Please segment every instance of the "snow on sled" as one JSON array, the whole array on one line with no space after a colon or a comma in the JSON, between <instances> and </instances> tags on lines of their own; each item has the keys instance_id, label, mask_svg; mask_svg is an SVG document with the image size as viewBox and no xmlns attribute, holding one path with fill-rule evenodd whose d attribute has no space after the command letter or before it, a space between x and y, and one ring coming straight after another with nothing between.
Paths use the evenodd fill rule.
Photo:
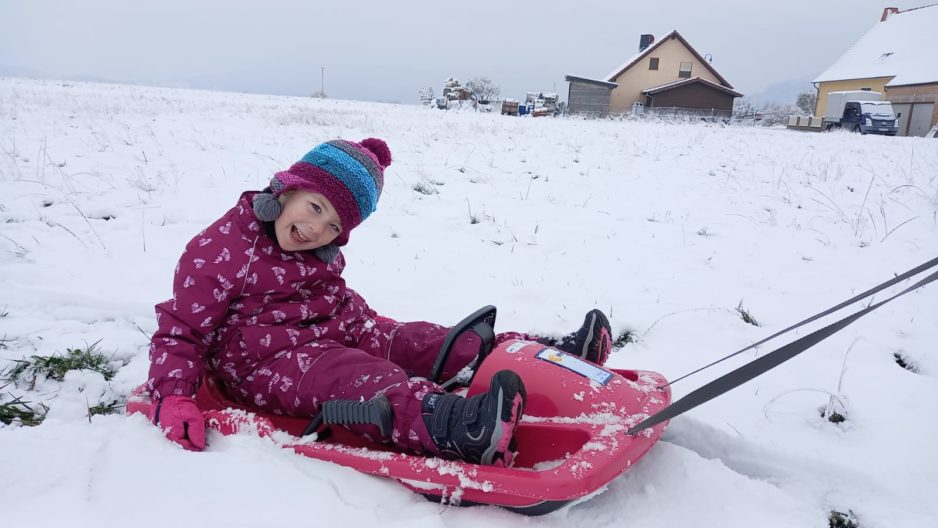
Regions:
<instances>
[{"instance_id":1,"label":"snow on sled","mask_svg":"<svg viewBox=\"0 0 938 528\"><path fill-rule=\"evenodd\" d=\"M669 405L672 397L663 376L654 372L634 370L608 370L533 341L507 340L493 349L495 307L486 307L467 317L448 334L430 379L437 379L453 342L463 331L475 331L483 340L477 368L465 396L486 392L493 373L508 368L521 376L528 394L524 417L515 434L517 454L511 467L495 467L402 453L389 446L374 443L343 428L332 427L329 434L318 433L316 441L302 437L322 425L322 414L311 424L309 419L257 413L228 399L220 382L206 375L195 398L204 415L207 427L227 435L249 430L264 437L280 430L296 437L294 441L282 442L284 447L311 458L332 462L374 475L391 478L432 500L458 505L495 505L526 515L545 514L598 491L629 468L648 451L660 437L667 421L630 436L627 430ZM128 412L149 413L151 402L143 386L136 390L127 404ZM459 384L455 379L443 384L448 390Z\"/></svg>"}]
</instances>

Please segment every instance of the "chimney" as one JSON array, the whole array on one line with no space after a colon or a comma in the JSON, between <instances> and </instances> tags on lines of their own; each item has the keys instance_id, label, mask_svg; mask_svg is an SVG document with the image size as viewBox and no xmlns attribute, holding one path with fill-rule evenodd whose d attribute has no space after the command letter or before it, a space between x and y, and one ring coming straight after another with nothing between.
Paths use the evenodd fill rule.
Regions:
<instances>
[{"instance_id":1,"label":"chimney","mask_svg":"<svg viewBox=\"0 0 938 528\"><path fill-rule=\"evenodd\" d=\"M886 7L883 11L881 18L881 22L886 21L889 15L892 14L897 14L899 11L899 9L895 7Z\"/></svg>"},{"instance_id":2,"label":"chimney","mask_svg":"<svg viewBox=\"0 0 938 528\"><path fill-rule=\"evenodd\" d=\"M642 34L640 37L640 43L639 52L643 51L647 48L654 42L655 38L652 34Z\"/></svg>"}]
</instances>

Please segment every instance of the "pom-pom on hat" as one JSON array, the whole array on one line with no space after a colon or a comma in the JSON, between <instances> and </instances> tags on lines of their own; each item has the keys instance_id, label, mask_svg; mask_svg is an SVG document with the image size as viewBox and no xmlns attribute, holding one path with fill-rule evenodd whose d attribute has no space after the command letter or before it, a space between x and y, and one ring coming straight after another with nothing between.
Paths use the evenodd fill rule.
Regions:
<instances>
[{"instance_id":1,"label":"pom-pom on hat","mask_svg":"<svg viewBox=\"0 0 938 528\"><path fill-rule=\"evenodd\" d=\"M368 138L359 143L343 140L333 140L318 145L287 170L275 174L270 183L270 194L260 193L254 197L254 212L261 221L274 221L283 210L276 198L290 190L305 190L322 194L332 203L342 223L342 234L332 243L338 247L347 244L350 231L375 211L383 186L384 170L392 161L391 153L386 143L380 139Z\"/></svg>"}]
</instances>

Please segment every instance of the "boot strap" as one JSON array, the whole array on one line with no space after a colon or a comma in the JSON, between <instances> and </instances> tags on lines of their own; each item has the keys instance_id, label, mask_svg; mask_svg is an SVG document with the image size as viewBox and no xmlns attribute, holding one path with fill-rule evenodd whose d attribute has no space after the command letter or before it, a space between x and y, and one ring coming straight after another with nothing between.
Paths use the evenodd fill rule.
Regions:
<instances>
[{"instance_id":1,"label":"boot strap","mask_svg":"<svg viewBox=\"0 0 938 528\"><path fill-rule=\"evenodd\" d=\"M483 397L473 397L467 399L464 407L463 418L464 423L469 424L474 424L478 418L480 406L481 406Z\"/></svg>"},{"instance_id":2,"label":"boot strap","mask_svg":"<svg viewBox=\"0 0 938 528\"><path fill-rule=\"evenodd\" d=\"M430 433L433 438L443 438L447 435L451 413L456 402L462 398L458 396L450 394L442 394L431 416Z\"/></svg>"}]
</instances>

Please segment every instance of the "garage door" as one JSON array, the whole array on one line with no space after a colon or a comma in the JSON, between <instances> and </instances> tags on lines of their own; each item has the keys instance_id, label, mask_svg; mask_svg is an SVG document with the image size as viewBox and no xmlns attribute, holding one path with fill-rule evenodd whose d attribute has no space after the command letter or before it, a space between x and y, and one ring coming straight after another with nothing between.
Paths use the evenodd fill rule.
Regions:
<instances>
[{"instance_id":1,"label":"garage door","mask_svg":"<svg viewBox=\"0 0 938 528\"><path fill-rule=\"evenodd\" d=\"M908 126L911 108L911 104L905 103L898 104L894 103L893 106L895 114L899 117L898 135L902 136L907 135Z\"/></svg>"},{"instance_id":2,"label":"garage door","mask_svg":"<svg viewBox=\"0 0 938 528\"><path fill-rule=\"evenodd\" d=\"M916 103L911 105L909 120L908 136L913 136L924 137L931 126L931 120L934 110L934 103Z\"/></svg>"}]
</instances>

